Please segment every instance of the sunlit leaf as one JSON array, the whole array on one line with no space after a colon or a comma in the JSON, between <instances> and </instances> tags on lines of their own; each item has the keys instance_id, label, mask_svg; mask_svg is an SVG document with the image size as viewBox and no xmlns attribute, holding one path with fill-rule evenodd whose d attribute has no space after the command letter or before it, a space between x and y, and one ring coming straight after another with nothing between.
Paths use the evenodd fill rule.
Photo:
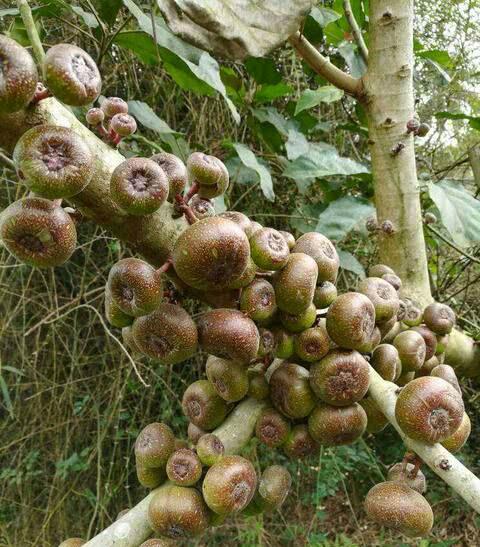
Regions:
<instances>
[{"instance_id":1,"label":"sunlit leaf","mask_svg":"<svg viewBox=\"0 0 480 547\"><path fill-rule=\"evenodd\" d=\"M340 262L340 267L346 270L350 271L354 273L361 278L365 278L366 274L363 266L352 253L337 248L337 252L339 256Z\"/></svg>"},{"instance_id":2,"label":"sunlit leaf","mask_svg":"<svg viewBox=\"0 0 480 547\"><path fill-rule=\"evenodd\" d=\"M269 170L264 165L260 164L253 152L246 146L240 143L234 143L234 148L243 164L256 172L259 178L262 191L265 197L270 201L274 201L275 195L273 189L273 181Z\"/></svg>"},{"instance_id":3,"label":"sunlit leaf","mask_svg":"<svg viewBox=\"0 0 480 547\"><path fill-rule=\"evenodd\" d=\"M344 95L343 91L334 86L324 86L314 90L307 89L300 97L296 105L295 116L304 110L312 108L323 102L324 103L331 103L340 100Z\"/></svg>"},{"instance_id":4,"label":"sunlit leaf","mask_svg":"<svg viewBox=\"0 0 480 547\"><path fill-rule=\"evenodd\" d=\"M329 8L323 7L315 7L310 11L310 16L315 19L316 22L322 27L324 27L330 23L334 22L341 18L341 14Z\"/></svg>"},{"instance_id":5,"label":"sunlit leaf","mask_svg":"<svg viewBox=\"0 0 480 547\"><path fill-rule=\"evenodd\" d=\"M129 111L137 120L139 122L146 127L158 133L177 133L169 127L167 123L160 118L158 116L149 105L141 101L132 100L128 102L129 107Z\"/></svg>"},{"instance_id":6,"label":"sunlit leaf","mask_svg":"<svg viewBox=\"0 0 480 547\"><path fill-rule=\"evenodd\" d=\"M363 198L351 196L346 196L330 203L326 209L320 215L317 225L315 229L330 238L336 241L340 241L361 222L374 214L375 210L374 206L367 200Z\"/></svg>"}]
</instances>

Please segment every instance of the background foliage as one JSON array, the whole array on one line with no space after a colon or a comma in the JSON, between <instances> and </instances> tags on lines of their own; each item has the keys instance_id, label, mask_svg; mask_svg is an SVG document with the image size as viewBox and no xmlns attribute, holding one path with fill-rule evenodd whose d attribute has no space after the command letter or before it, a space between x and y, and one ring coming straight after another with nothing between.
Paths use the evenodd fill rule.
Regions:
<instances>
[{"instance_id":1,"label":"background foliage","mask_svg":"<svg viewBox=\"0 0 480 547\"><path fill-rule=\"evenodd\" d=\"M125 155L149 155L164 148L185 159L191 150L204 150L223 158L234 180L225 198L215 200L217 209L239 209L259 222L300 233L316 229L333 238L341 250L341 287L352 287L376 258L376 240L365 231L365 220L374 215L365 115L360 106L311 72L287 46L266 58L250 58L242 65L219 60L171 35L154 3L125 0L81 0L73 4L59 0L31 2L45 47L62 41L73 42L88 50L102 67L105 94L124 97L140 123L140 131L120 147ZM118 330L110 333L101 318L103 288L110 265L130 251L96 226L83 224L78 250L66 267L41 272L19 264L4 250L0 250L0 435L0 546L52 546L71 535L86 536L108 525L120 510L133 505L143 494L135 479L132 445L138 431L150 421L167 421L182 436L185 429L179 401L186 386L202 374L203 355L172 369L142 358L138 367L151 388L146 390L138 381L118 344ZM424 210L435 212L442 221L426 231L433 296L456 308L461 326L475 336L480 336L480 267L480 180L475 183L468 162L468 149L480 141L478 26L480 11L477 0L447 0L439 4L418 0L415 43L418 116L432 126L432 132L416 144ZM267 517L233 519L198 542L203 545L403 545L402 540L365 522L360 505L364 492L384 475L387 466L402 457L396 434L388 430L349 447L322 451L318 461L288 465L296 478L292 493L282 511ZM305 22L305 35L340 66L359 77L365 69L342 13L341 0L319 3ZM433 537L420 545L479 545L478 519L444 485L431 480L429 497L438 518ZM479 473L480 403L473 380L464 385L474 431L461 457ZM0 28L25 45L29 43L16 10L9 1L0 12ZM2 167L0 201L2 208L25 193L12 171ZM285 459L252 442L245 450L259 466ZM351 2L358 22L365 28L367 1Z\"/></svg>"}]
</instances>

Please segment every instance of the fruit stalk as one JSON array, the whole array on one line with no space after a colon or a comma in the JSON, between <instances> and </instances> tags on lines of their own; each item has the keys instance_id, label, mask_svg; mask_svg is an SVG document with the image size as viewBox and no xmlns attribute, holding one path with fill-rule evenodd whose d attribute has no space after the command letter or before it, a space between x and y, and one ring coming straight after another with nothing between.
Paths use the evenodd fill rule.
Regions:
<instances>
[{"instance_id":1,"label":"fruit stalk","mask_svg":"<svg viewBox=\"0 0 480 547\"><path fill-rule=\"evenodd\" d=\"M480 513L480 480L446 449L440 443L430 446L406 437L397 422L395 416L395 408L399 387L395 384L385 380L370 366L370 379L369 394L377 404L384 415L397 431L407 447L416 454L442 479L454 490L476 511Z\"/></svg>"}]
</instances>

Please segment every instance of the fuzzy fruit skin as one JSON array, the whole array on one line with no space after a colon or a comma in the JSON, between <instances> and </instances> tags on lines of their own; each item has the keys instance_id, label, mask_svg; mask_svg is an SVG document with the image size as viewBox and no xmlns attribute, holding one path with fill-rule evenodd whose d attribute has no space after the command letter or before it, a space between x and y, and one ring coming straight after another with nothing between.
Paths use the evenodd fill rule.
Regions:
<instances>
[{"instance_id":1,"label":"fuzzy fruit skin","mask_svg":"<svg viewBox=\"0 0 480 547\"><path fill-rule=\"evenodd\" d=\"M401 391L396 402L395 413L398 424L407 436L430 445L443 441L452 435L459 427L462 421L464 412L464 406L461 396L452 385L440 378L429 376L412 379Z\"/></svg>"},{"instance_id":2,"label":"fuzzy fruit skin","mask_svg":"<svg viewBox=\"0 0 480 547\"><path fill-rule=\"evenodd\" d=\"M294 363L284 363L275 370L270 379L270 395L273 405L282 413L289 418L296 419L303 418L309 415L315 405L316 399L309 383L309 374L308 370L301 366Z\"/></svg>"},{"instance_id":3,"label":"fuzzy fruit skin","mask_svg":"<svg viewBox=\"0 0 480 547\"><path fill-rule=\"evenodd\" d=\"M199 343L203 350L213 355L223 358L234 360L246 365L256 358L259 347L259 333L255 323L241 312L237 310L225 309L220 308L206 312L199 318L198 323Z\"/></svg>"},{"instance_id":4,"label":"fuzzy fruit skin","mask_svg":"<svg viewBox=\"0 0 480 547\"><path fill-rule=\"evenodd\" d=\"M113 298L107 286L105 293L104 308L105 317L110 324L115 327L120 328L124 328L129 327L133 322L134 318L130 315L126 314L118 307ZM130 332L136 347L137 345L133 338L133 334L134 333Z\"/></svg>"},{"instance_id":5,"label":"fuzzy fruit skin","mask_svg":"<svg viewBox=\"0 0 480 547\"><path fill-rule=\"evenodd\" d=\"M82 191L90 182L93 172L94 156L82 137L69 128L50 125L40 125L32 128L22 135L14 150L13 159L17 169L22 175L30 189L41 196L52 199L72 197Z\"/></svg>"},{"instance_id":6,"label":"fuzzy fruit skin","mask_svg":"<svg viewBox=\"0 0 480 547\"><path fill-rule=\"evenodd\" d=\"M331 281L325 281L318 284L315 290L313 302L318 309L324 309L329 307L338 296L337 288Z\"/></svg>"},{"instance_id":7,"label":"fuzzy fruit skin","mask_svg":"<svg viewBox=\"0 0 480 547\"><path fill-rule=\"evenodd\" d=\"M421 470L417 470L415 477L411 474L415 467L413 464L409 463L408 462L405 469L403 462L392 465L388 471L387 480L392 481L400 482L415 490L421 494L425 493L427 488L425 476Z\"/></svg>"},{"instance_id":8,"label":"fuzzy fruit skin","mask_svg":"<svg viewBox=\"0 0 480 547\"><path fill-rule=\"evenodd\" d=\"M130 214L138 216L147 215L153 213L164 203L168 196L169 186L168 180L163 170L158 164L151 160L146 158L135 157L127 159L116 167L111 176L110 185L110 192L113 200L118 204L121 209Z\"/></svg>"},{"instance_id":9,"label":"fuzzy fruit skin","mask_svg":"<svg viewBox=\"0 0 480 547\"><path fill-rule=\"evenodd\" d=\"M293 235L289 232L281 230L279 230L279 232L284 238L290 250L292 250L295 245L296 241Z\"/></svg>"},{"instance_id":10,"label":"fuzzy fruit skin","mask_svg":"<svg viewBox=\"0 0 480 547\"><path fill-rule=\"evenodd\" d=\"M318 275L318 268L314 259L306 254L302 253L293 253L289 255L288 260L285 266L277 275L274 281L274 286L278 308L284 312L290 314L295 315L303 313L312 303Z\"/></svg>"},{"instance_id":11,"label":"fuzzy fruit skin","mask_svg":"<svg viewBox=\"0 0 480 547\"><path fill-rule=\"evenodd\" d=\"M257 490L252 500L243 512L243 514L249 516L259 514L265 512L271 512L281 507L287 496L290 489L292 480L289 472L285 467L278 465L273 465L265 468L260 478Z\"/></svg>"},{"instance_id":12,"label":"fuzzy fruit skin","mask_svg":"<svg viewBox=\"0 0 480 547\"><path fill-rule=\"evenodd\" d=\"M362 294L354 292L349 292L338 296L330 306L327 313L327 320L326 324L328 333L331 339L341 347L352 349L358 349L370 341L375 327L375 309L369 298Z\"/></svg>"},{"instance_id":13,"label":"fuzzy fruit skin","mask_svg":"<svg viewBox=\"0 0 480 547\"><path fill-rule=\"evenodd\" d=\"M110 121L109 127L113 131L122 137L128 136L136 132L137 128L137 124L135 118L128 114L119 113L114 115Z\"/></svg>"},{"instance_id":14,"label":"fuzzy fruit skin","mask_svg":"<svg viewBox=\"0 0 480 547\"><path fill-rule=\"evenodd\" d=\"M254 233L249 239L251 250L251 256L256 265L263 270L280 270L286 265L290 252L287 242L281 234L276 230L272 228L262 228Z\"/></svg>"},{"instance_id":15,"label":"fuzzy fruit skin","mask_svg":"<svg viewBox=\"0 0 480 547\"><path fill-rule=\"evenodd\" d=\"M124 345L130 350L133 355L140 355L141 353L140 349L139 349L134 340L132 331L131 326L122 327L122 340Z\"/></svg>"},{"instance_id":16,"label":"fuzzy fruit skin","mask_svg":"<svg viewBox=\"0 0 480 547\"><path fill-rule=\"evenodd\" d=\"M251 462L240 456L232 455L228 455L223 458L217 463L209 468L203 482L202 490L205 502L212 511L221 515L236 513L244 509L249 503L254 495L257 484L257 476L254 468Z\"/></svg>"},{"instance_id":17,"label":"fuzzy fruit skin","mask_svg":"<svg viewBox=\"0 0 480 547\"><path fill-rule=\"evenodd\" d=\"M313 364L310 370L310 385L315 394L323 401L331 405L338 406L348 406L362 399L365 395L369 386L369 365L359 352L339 349L333 349L321 360Z\"/></svg>"},{"instance_id":18,"label":"fuzzy fruit skin","mask_svg":"<svg viewBox=\"0 0 480 547\"><path fill-rule=\"evenodd\" d=\"M276 341L275 357L282 359L288 359L293 355L294 351L294 336L288 332L284 328L277 326L272 327L272 331L275 335ZM316 315L316 309L315 311L315 317Z\"/></svg>"},{"instance_id":19,"label":"fuzzy fruit skin","mask_svg":"<svg viewBox=\"0 0 480 547\"><path fill-rule=\"evenodd\" d=\"M243 289L240 299L240 310L246 314L254 321L264 323L273 317L277 310L275 291L270 282L264 279L254 279L250 284Z\"/></svg>"},{"instance_id":20,"label":"fuzzy fruit skin","mask_svg":"<svg viewBox=\"0 0 480 547\"><path fill-rule=\"evenodd\" d=\"M175 270L182 281L194 288L202 290L213 290L217 291L227 288L243 274L249 263L250 249L248 239L243 230L236 224L230 220L218 217L211 217L198 221L189 227L180 235L175 244L172 256Z\"/></svg>"},{"instance_id":21,"label":"fuzzy fruit skin","mask_svg":"<svg viewBox=\"0 0 480 547\"><path fill-rule=\"evenodd\" d=\"M459 427L451 436L444 440L440 443L448 450L452 453L455 453L461 450L467 441L470 435L471 431L471 422L468 414L464 412L463 416L462 421Z\"/></svg>"},{"instance_id":22,"label":"fuzzy fruit skin","mask_svg":"<svg viewBox=\"0 0 480 547\"><path fill-rule=\"evenodd\" d=\"M429 360L435 355L437 347L437 340L436 336L429 328L424 325L414 326L412 330L419 333L424 339L426 346L426 350L425 361Z\"/></svg>"},{"instance_id":23,"label":"fuzzy fruit skin","mask_svg":"<svg viewBox=\"0 0 480 547\"><path fill-rule=\"evenodd\" d=\"M205 431L194 424L190 422L189 422L187 430L187 435L190 442L194 445L196 445L201 437L206 434L206 431Z\"/></svg>"},{"instance_id":24,"label":"fuzzy fruit skin","mask_svg":"<svg viewBox=\"0 0 480 547\"><path fill-rule=\"evenodd\" d=\"M438 377L443 379L452 385L461 396L462 394L460 385L454 369L450 366L445 364L439 364L431 370L430 375L433 376Z\"/></svg>"},{"instance_id":25,"label":"fuzzy fruit skin","mask_svg":"<svg viewBox=\"0 0 480 547\"><path fill-rule=\"evenodd\" d=\"M140 547L172 547L176 544L174 542L168 539L164 538L156 539L158 538L151 538L145 542L140 545Z\"/></svg>"},{"instance_id":26,"label":"fuzzy fruit skin","mask_svg":"<svg viewBox=\"0 0 480 547\"><path fill-rule=\"evenodd\" d=\"M262 371L249 370L248 375L249 385L247 394L248 396L258 400L263 400L267 398L269 394L269 385Z\"/></svg>"},{"instance_id":27,"label":"fuzzy fruit skin","mask_svg":"<svg viewBox=\"0 0 480 547\"><path fill-rule=\"evenodd\" d=\"M93 59L82 49L72 44L57 44L49 49L46 54L43 66L45 84L58 99L68 105L75 106L82 106L93 102L100 95L102 83L99 71Z\"/></svg>"},{"instance_id":28,"label":"fuzzy fruit skin","mask_svg":"<svg viewBox=\"0 0 480 547\"><path fill-rule=\"evenodd\" d=\"M377 433L381 431L386 428L389 423L387 419L383 414L375 401L371 398L367 396L358 402L364 410L367 416L367 422L366 431L370 433Z\"/></svg>"},{"instance_id":29,"label":"fuzzy fruit skin","mask_svg":"<svg viewBox=\"0 0 480 547\"><path fill-rule=\"evenodd\" d=\"M419 370L424 365L426 354L426 344L421 334L412 330L408 330L398 334L393 341L393 345L397 348L402 365L402 373Z\"/></svg>"},{"instance_id":30,"label":"fuzzy fruit skin","mask_svg":"<svg viewBox=\"0 0 480 547\"><path fill-rule=\"evenodd\" d=\"M455 318L455 314L451 308L447 305L439 303L432 303L425 308L423 315L424 321L427 327L437 335L445 335L450 333L455 325L456 320Z\"/></svg>"},{"instance_id":31,"label":"fuzzy fruit skin","mask_svg":"<svg viewBox=\"0 0 480 547\"><path fill-rule=\"evenodd\" d=\"M227 404L216 392L212 384L207 380L198 380L190 385L184 393L182 400L182 408L184 413L193 424L206 431L212 430L219 426L225 419L227 412Z\"/></svg>"},{"instance_id":32,"label":"fuzzy fruit skin","mask_svg":"<svg viewBox=\"0 0 480 547\"><path fill-rule=\"evenodd\" d=\"M0 35L0 56L2 60L2 65L0 71L0 113L12 113L21 110L27 106L33 98L38 80L38 73L34 60L28 51L15 41L4 35Z\"/></svg>"},{"instance_id":33,"label":"fuzzy fruit skin","mask_svg":"<svg viewBox=\"0 0 480 547\"><path fill-rule=\"evenodd\" d=\"M138 461L136 461L136 470L137 478L139 482L143 487L151 489L155 488L159 486L164 483L166 479L166 475L164 467L148 467L144 465Z\"/></svg>"},{"instance_id":34,"label":"fuzzy fruit skin","mask_svg":"<svg viewBox=\"0 0 480 547\"><path fill-rule=\"evenodd\" d=\"M202 473L202 463L195 452L188 448L178 448L170 456L166 465L166 472L169 480L179 486L192 486L200 480Z\"/></svg>"},{"instance_id":35,"label":"fuzzy fruit skin","mask_svg":"<svg viewBox=\"0 0 480 547\"><path fill-rule=\"evenodd\" d=\"M282 447L285 454L291 459L304 459L317 453L319 449L319 445L318 444L309 433L308 428L306 424L296 424L291 430L287 437L287 438Z\"/></svg>"},{"instance_id":36,"label":"fuzzy fruit skin","mask_svg":"<svg viewBox=\"0 0 480 547\"><path fill-rule=\"evenodd\" d=\"M243 230L249 239L253 235L252 228L252 223L248 217L243 213L235 211L224 211L218 216L225 218L234 222L240 226Z\"/></svg>"},{"instance_id":37,"label":"fuzzy fruit skin","mask_svg":"<svg viewBox=\"0 0 480 547\"><path fill-rule=\"evenodd\" d=\"M200 198L197 193L190 200L188 204L196 218L200 220L214 216L215 216L215 208L213 202L207 199ZM170 196L172 190L170 186L169 201L171 201Z\"/></svg>"},{"instance_id":38,"label":"fuzzy fruit skin","mask_svg":"<svg viewBox=\"0 0 480 547\"><path fill-rule=\"evenodd\" d=\"M393 382L400 376L402 370L401 363L398 351L392 344L381 344L373 350L370 362L371 366L378 372L383 379L388 381Z\"/></svg>"},{"instance_id":39,"label":"fuzzy fruit skin","mask_svg":"<svg viewBox=\"0 0 480 547\"><path fill-rule=\"evenodd\" d=\"M228 402L235 402L244 398L248 390L248 380L247 369L240 363L220 358L213 356L209 356L206 365L206 374L208 379L214 387L218 395Z\"/></svg>"},{"instance_id":40,"label":"fuzzy fruit skin","mask_svg":"<svg viewBox=\"0 0 480 547\"><path fill-rule=\"evenodd\" d=\"M404 534L409 537L425 536L429 533L433 525L433 513L429 504L422 495L406 485L393 481L376 484L367 494L364 504L367 517L379 524L391 528Z\"/></svg>"},{"instance_id":41,"label":"fuzzy fruit skin","mask_svg":"<svg viewBox=\"0 0 480 547\"><path fill-rule=\"evenodd\" d=\"M389 267L389 266L382 264L378 264L371 266L368 271L368 276L371 277L375 277L382 278L383 275L388 274L395 274L394 270Z\"/></svg>"},{"instance_id":42,"label":"fuzzy fruit skin","mask_svg":"<svg viewBox=\"0 0 480 547\"><path fill-rule=\"evenodd\" d=\"M318 326L309 328L295 336L294 341L294 349L297 356L304 361L311 363L322 359L328 352L330 348L331 342L324 326Z\"/></svg>"},{"instance_id":43,"label":"fuzzy fruit skin","mask_svg":"<svg viewBox=\"0 0 480 547\"><path fill-rule=\"evenodd\" d=\"M28 265L44 268L58 266L66 262L75 251L77 236L75 225L70 216L60 207L48 200L41 198L24 198L9 205L2 213L0 220L0 237L8 250L19 260Z\"/></svg>"},{"instance_id":44,"label":"fuzzy fruit skin","mask_svg":"<svg viewBox=\"0 0 480 547\"><path fill-rule=\"evenodd\" d=\"M327 446L336 446L350 444L359 439L363 434L367 425L367 416L364 410L358 403L345 407L334 407L320 402L314 409L309 416L308 425L309 432L316 441L322 445Z\"/></svg>"},{"instance_id":45,"label":"fuzzy fruit skin","mask_svg":"<svg viewBox=\"0 0 480 547\"><path fill-rule=\"evenodd\" d=\"M291 314L284 312L280 312L279 316L282 324L284 328L288 331L292 333L299 333L310 327L315 323L316 317L316 307L312 302L305 310L297 315Z\"/></svg>"},{"instance_id":46,"label":"fuzzy fruit skin","mask_svg":"<svg viewBox=\"0 0 480 547\"><path fill-rule=\"evenodd\" d=\"M168 538L177 539L193 537L201 535L207 528L209 524L208 510L201 495L196 489L192 488L172 485L168 485L157 492L151 500L148 510L148 520L153 530L157 533Z\"/></svg>"},{"instance_id":47,"label":"fuzzy fruit skin","mask_svg":"<svg viewBox=\"0 0 480 547\"><path fill-rule=\"evenodd\" d=\"M84 545L85 545L86 541L80 538L69 538L61 543L58 547L80 547Z\"/></svg>"},{"instance_id":48,"label":"fuzzy fruit skin","mask_svg":"<svg viewBox=\"0 0 480 547\"><path fill-rule=\"evenodd\" d=\"M197 328L192 318L182 307L168 303L161 303L156 310L147 315L135 319L132 329L135 342L142 352L152 358L157 359L164 364L174 364L182 362L192 356L197 351L198 337Z\"/></svg>"},{"instance_id":49,"label":"fuzzy fruit skin","mask_svg":"<svg viewBox=\"0 0 480 547\"><path fill-rule=\"evenodd\" d=\"M225 452L224 446L221 440L214 434L205 434L199 438L196 447L197 454L202 464L210 467L222 459Z\"/></svg>"},{"instance_id":50,"label":"fuzzy fruit skin","mask_svg":"<svg viewBox=\"0 0 480 547\"><path fill-rule=\"evenodd\" d=\"M150 159L159 165L163 170L168 179L169 187L168 201L173 201L175 195L180 194L184 191L188 180L187 170L185 165L182 160L173 154L164 152L153 155Z\"/></svg>"},{"instance_id":51,"label":"fuzzy fruit skin","mask_svg":"<svg viewBox=\"0 0 480 547\"><path fill-rule=\"evenodd\" d=\"M270 448L275 448L282 445L285 442L290 431L290 424L278 411L273 408L265 408L262 412L256 422L255 431L256 436L259 440Z\"/></svg>"},{"instance_id":52,"label":"fuzzy fruit skin","mask_svg":"<svg viewBox=\"0 0 480 547\"><path fill-rule=\"evenodd\" d=\"M135 452L136 460L146 467L151 468L164 468L168 460L175 448L175 437L170 427L165 424L159 422L155 422L146 426L139 434L135 443Z\"/></svg>"},{"instance_id":53,"label":"fuzzy fruit skin","mask_svg":"<svg viewBox=\"0 0 480 547\"><path fill-rule=\"evenodd\" d=\"M335 283L337 277L339 266L339 258L336 249L330 240L318 232L309 232L298 238L295 245L292 250L293 253L304 253L312 257L318 265L318 282L328 281Z\"/></svg>"},{"instance_id":54,"label":"fuzzy fruit skin","mask_svg":"<svg viewBox=\"0 0 480 547\"><path fill-rule=\"evenodd\" d=\"M107 118L111 118L117 114L127 114L129 109L127 102L121 98L117 97L108 97L101 103L101 110Z\"/></svg>"},{"instance_id":55,"label":"fuzzy fruit skin","mask_svg":"<svg viewBox=\"0 0 480 547\"><path fill-rule=\"evenodd\" d=\"M152 266L140 259L134 258L127 258L119 261L112 267L109 273L107 285L110 292L117 306L126 314L136 317L142 316L154 311L158 306L163 296L163 285L160 277Z\"/></svg>"},{"instance_id":56,"label":"fuzzy fruit skin","mask_svg":"<svg viewBox=\"0 0 480 547\"><path fill-rule=\"evenodd\" d=\"M400 305L398 296L396 291L392 285L383 279L374 277L369 277L360 281L358 287L358 291L369 298L374 306L375 310L375 317L377 322L381 322L388 321L397 314Z\"/></svg>"}]
</instances>

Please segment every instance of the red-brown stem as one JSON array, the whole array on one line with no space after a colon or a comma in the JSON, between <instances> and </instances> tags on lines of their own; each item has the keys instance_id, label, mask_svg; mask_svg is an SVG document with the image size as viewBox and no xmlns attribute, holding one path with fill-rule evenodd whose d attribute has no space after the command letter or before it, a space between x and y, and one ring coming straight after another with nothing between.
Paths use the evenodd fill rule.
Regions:
<instances>
[{"instance_id":1,"label":"red-brown stem","mask_svg":"<svg viewBox=\"0 0 480 547\"><path fill-rule=\"evenodd\" d=\"M175 197L176 206L178 210L182 212L185 218L190 225L194 224L198 220L192 210L187 204L184 198L178 193Z\"/></svg>"},{"instance_id":2,"label":"red-brown stem","mask_svg":"<svg viewBox=\"0 0 480 547\"><path fill-rule=\"evenodd\" d=\"M42 100L52 96L52 95L48 88L44 86L40 81L37 85L37 87L31 102L32 105L35 105Z\"/></svg>"},{"instance_id":3,"label":"red-brown stem","mask_svg":"<svg viewBox=\"0 0 480 547\"><path fill-rule=\"evenodd\" d=\"M156 270L157 274L162 274L167 272L173 264L173 261L171 257L165 261L165 263Z\"/></svg>"},{"instance_id":4,"label":"red-brown stem","mask_svg":"<svg viewBox=\"0 0 480 547\"><path fill-rule=\"evenodd\" d=\"M122 139L122 135L121 137L120 135L116 133L115 132L113 137L111 136L112 130L110 133L110 138L113 144L116 146L119 144Z\"/></svg>"},{"instance_id":5,"label":"red-brown stem","mask_svg":"<svg viewBox=\"0 0 480 547\"><path fill-rule=\"evenodd\" d=\"M198 192L199 186L198 182L195 181L185 195L183 199L184 199L184 203L188 205L189 202L192 197Z\"/></svg>"}]
</instances>

